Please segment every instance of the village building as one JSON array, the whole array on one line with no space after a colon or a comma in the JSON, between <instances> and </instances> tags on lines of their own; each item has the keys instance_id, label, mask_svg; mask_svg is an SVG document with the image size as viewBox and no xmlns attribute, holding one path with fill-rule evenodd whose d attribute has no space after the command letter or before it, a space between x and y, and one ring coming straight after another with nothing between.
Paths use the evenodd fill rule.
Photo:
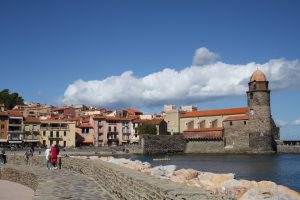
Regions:
<instances>
[{"instance_id":1,"label":"village building","mask_svg":"<svg viewBox=\"0 0 300 200\"><path fill-rule=\"evenodd\" d=\"M11 144L22 145L24 137L23 126L23 117L22 112L11 110L12 111L8 111L8 143Z\"/></svg>"},{"instance_id":2,"label":"village building","mask_svg":"<svg viewBox=\"0 0 300 200\"><path fill-rule=\"evenodd\" d=\"M24 120L24 136L23 140L24 142L24 146L39 146L40 144L40 125L41 123L39 119L34 117L25 117Z\"/></svg>"},{"instance_id":3,"label":"village building","mask_svg":"<svg viewBox=\"0 0 300 200\"><path fill-rule=\"evenodd\" d=\"M75 138L76 138L75 133L75 122L68 121L57 119L46 119L48 120L41 121L40 133L41 133L40 141L43 146L50 145L58 145L62 147L75 147L76 143Z\"/></svg>"},{"instance_id":4,"label":"village building","mask_svg":"<svg viewBox=\"0 0 300 200\"><path fill-rule=\"evenodd\" d=\"M0 113L0 146L3 146L7 144L8 138L8 113L3 111L2 111Z\"/></svg>"}]
</instances>

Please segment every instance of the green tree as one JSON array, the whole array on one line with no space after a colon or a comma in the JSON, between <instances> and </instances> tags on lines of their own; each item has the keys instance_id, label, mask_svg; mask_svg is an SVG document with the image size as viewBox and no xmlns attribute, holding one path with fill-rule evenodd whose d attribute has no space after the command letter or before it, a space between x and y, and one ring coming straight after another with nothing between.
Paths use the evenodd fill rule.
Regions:
<instances>
[{"instance_id":1,"label":"green tree","mask_svg":"<svg viewBox=\"0 0 300 200\"><path fill-rule=\"evenodd\" d=\"M10 110L11 109L15 106L18 105L24 105L24 100L21 96L20 97L18 93L11 93L10 95L9 89L3 89L0 93L0 104L4 104L5 108Z\"/></svg>"},{"instance_id":2,"label":"green tree","mask_svg":"<svg viewBox=\"0 0 300 200\"><path fill-rule=\"evenodd\" d=\"M138 133L141 134L150 134L155 135L157 134L157 130L155 125L154 124L150 124L145 123L141 124L138 128Z\"/></svg>"}]
</instances>

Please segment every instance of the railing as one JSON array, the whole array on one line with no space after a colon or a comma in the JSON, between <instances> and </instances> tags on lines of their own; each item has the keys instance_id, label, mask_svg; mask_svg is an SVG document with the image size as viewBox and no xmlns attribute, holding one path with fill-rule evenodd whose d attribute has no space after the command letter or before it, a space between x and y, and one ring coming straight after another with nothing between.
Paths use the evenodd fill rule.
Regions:
<instances>
[{"instance_id":1,"label":"railing","mask_svg":"<svg viewBox=\"0 0 300 200\"><path fill-rule=\"evenodd\" d=\"M42 130L68 130L68 127L41 127Z\"/></svg>"}]
</instances>

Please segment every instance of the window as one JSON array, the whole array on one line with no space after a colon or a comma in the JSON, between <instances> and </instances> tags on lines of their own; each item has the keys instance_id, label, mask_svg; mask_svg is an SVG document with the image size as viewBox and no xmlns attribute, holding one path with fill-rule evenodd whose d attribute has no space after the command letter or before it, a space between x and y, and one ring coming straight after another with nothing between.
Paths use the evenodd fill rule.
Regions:
<instances>
[{"instance_id":1,"label":"window","mask_svg":"<svg viewBox=\"0 0 300 200\"><path fill-rule=\"evenodd\" d=\"M253 93L250 93L250 97L248 98L253 99Z\"/></svg>"},{"instance_id":2,"label":"window","mask_svg":"<svg viewBox=\"0 0 300 200\"><path fill-rule=\"evenodd\" d=\"M114 132L117 132L117 127L114 127Z\"/></svg>"},{"instance_id":3,"label":"window","mask_svg":"<svg viewBox=\"0 0 300 200\"><path fill-rule=\"evenodd\" d=\"M86 128L86 133L89 133L89 128Z\"/></svg>"},{"instance_id":4,"label":"window","mask_svg":"<svg viewBox=\"0 0 300 200\"><path fill-rule=\"evenodd\" d=\"M46 140L43 140L43 146L46 146Z\"/></svg>"},{"instance_id":5,"label":"window","mask_svg":"<svg viewBox=\"0 0 300 200\"><path fill-rule=\"evenodd\" d=\"M56 137L59 137L59 131L56 131Z\"/></svg>"},{"instance_id":6,"label":"window","mask_svg":"<svg viewBox=\"0 0 300 200\"><path fill-rule=\"evenodd\" d=\"M43 131L43 136L46 136L46 131Z\"/></svg>"},{"instance_id":7,"label":"window","mask_svg":"<svg viewBox=\"0 0 300 200\"><path fill-rule=\"evenodd\" d=\"M64 147L66 147L66 141L64 141L63 144Z\"/></svg>"},{"instance_id":8,"label":"window","mask_svg":"<svg viewBox=\"0 0 300 200\"><path fill-rule=\"evenodd\" d=\"M1 125L1 129L4 129L4 125L2 123Z\"/></svg>"},{"instance_id":9,"label":"window","mask_svg":"<svg viewBox=\"0 0 300 200\"><path fill-rule=\"evenodd\" d=\"M108 132L111 132L111 126L108 127Z\"/></svg>"},{"instance_id":10,"label":"window","mask_svg":"<svg viewBox=\"0 0 300 200\"><path fill-rule=\"evenodd\" d=\"M233 124L232 120L231 122L230 120L230 126L234 125Z\"/></svg>"},{"instance_id":11,"label":"window","mask_svg":"<svg viewBox=\"0 0 300 200\"><path fill-rule=\"evenodd\" d=\"M244 125L248 124L246 123L248 122L244 121Z\"/></svg>"},{"instance_id":12,"label":"window","mask_svg":"<svg viewBox=\"0 0 300 200\"><path fill-rule=\"evenodd\" d=\"M66 131L64 131L64 136L66 136Z\"/></svg>"},{"instance_id":13,"label":"window","mask_svg":"<svg viewBox=\"0 0 300 200\"><path fill-rule=\"evenodd\" d=\"M50 132L50 136L52 139L53 135L53 132L51 130ZM51 145L52 145L52 144L51 143Z\"/></svg>"}]
</instances>

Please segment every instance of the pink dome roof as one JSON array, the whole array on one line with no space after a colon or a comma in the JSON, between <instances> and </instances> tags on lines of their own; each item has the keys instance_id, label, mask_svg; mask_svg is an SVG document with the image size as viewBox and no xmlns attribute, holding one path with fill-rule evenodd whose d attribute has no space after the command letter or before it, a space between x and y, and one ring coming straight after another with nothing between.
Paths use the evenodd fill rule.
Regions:
<instances>
[{"instance_id":1,"label":"pink dome roof","mask_svg":"<svg viewBox=\"0 0 300 200\"><path fill-rule=\"evenodd\" d=\"M252 74L252 75L250 79L250 82L257 81L267 81L266 77L264 73L258 69Z\"/></svg>"}]
</instances>

